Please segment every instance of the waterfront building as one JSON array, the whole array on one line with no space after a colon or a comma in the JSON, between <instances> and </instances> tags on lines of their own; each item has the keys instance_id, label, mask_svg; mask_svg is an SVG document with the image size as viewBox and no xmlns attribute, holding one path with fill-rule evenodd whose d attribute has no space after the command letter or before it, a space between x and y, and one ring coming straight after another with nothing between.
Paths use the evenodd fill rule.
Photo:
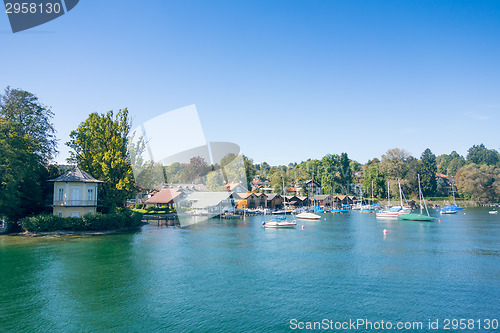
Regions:
<instances>
[{"instance_id":1,"label":"waterfront building","mask_svg":"<svg viewBox=\"0 0 500 333\"><path fill-rule=\"evenodd\" d=\"M62 217L78 217L90 213L96 212L98 204L97 198L98 184L103 182L94 178L77 166L59 177L48 181L54 183L53 208L53 214Z\"/></svg>"},{"instance_id":2,"label":"waterfront building","mask_svg":"<svg viewBox=\"0 0 500 333\"><path fill-rule=\"evenodd\" d=\"M239 193L248 192L248 189L240 183L228 183L230 184L226 184L226 189L227 187L228 192L234 192Z\"/></svg>"},{"instance_id":3,"label":"waterfront building","mask_svg":"<svg viewBox=\"0 0 500 333\"><path fill-rule=\"evenodd\" d=\"M266 204L266 208L275 209L284 207L283 206L283 199L281 195L274 193L270 193L272 194L267 194L266 197L267 202Z\"/></svg>"},{"instance_id":4,"label":"waterfront building","mask_svg":"<svg viewBox=\"0 0 500 333\"><path fill-rule=\"evenodd\" d=\"M171 209L175 207L176 200L179 201L188 196L184 191L177 190L177 189L166 188L162 189L156 193L144 203L149 206L153 206L160 207L164 206Z\"/></svg>"}]
</instances>

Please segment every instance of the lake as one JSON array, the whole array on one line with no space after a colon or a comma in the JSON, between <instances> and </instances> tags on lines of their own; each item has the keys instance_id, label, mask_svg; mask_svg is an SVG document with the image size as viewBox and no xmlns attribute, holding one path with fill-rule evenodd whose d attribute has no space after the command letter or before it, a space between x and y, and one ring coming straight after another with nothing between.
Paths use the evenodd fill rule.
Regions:
<instances>
[{"instance_id":1,"label":"lake","mask_svg":"<svg viewBox=\"0 0 500 333\"><path fill-rule=\"evenodd\" d=\"M349 331L361 332L384 331L381 322L390 323L394 332L397 325L422 324L406 331L419 332L444 331L448 320L449 331L463 332L453 320L467 319L468 331L492 331L500 318L500 215L489 215L486 208L468 208L456 215L441 215L431 211L440 221L432 223L377 219L374 215L354 211L343 215L324 214L321 221L299 221L296 229L271 230L262 228L263 215L235 220L211 220L207 223L186 228L147 225L135 232L110 235L70 237L22 237L0 236L0 331L83 331L254 332L288 332L317 325L318 330L344 331L341 325L354 321L364 324ZM429 322L438 324L439 330L429 329Z\"/></svg>"}]
</instances>

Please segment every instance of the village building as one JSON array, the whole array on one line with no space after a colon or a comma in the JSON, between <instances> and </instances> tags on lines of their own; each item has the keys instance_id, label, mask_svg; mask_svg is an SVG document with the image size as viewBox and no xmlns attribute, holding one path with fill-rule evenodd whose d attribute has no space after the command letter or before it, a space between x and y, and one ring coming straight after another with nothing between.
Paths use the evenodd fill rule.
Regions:
<instances>
[{"instance_id":1,"label":"village building","mask_svg":"<svg viewBox=\"0 0 500 333\"><path fill-rule=\"evenodd\" d=\"M303 200L299 199L300 198L294 195L290 195L292 196L285 196L287 206L290 206L294 208L298 208L304 206L304 204Z\"/></svg>"},{"instance_id":2,"label":"village building","mask_svg":"<svg viewBox=\"0 0 500 333\"><path fill-rule=\"evenodd\" d=\"M267 199L266 194L262 193L249 193L249 194L246 199L247 201L247 208L252 209L260 208L264 208L266 205L266 201Z\"/></svg>"},{"instance_id":3,"label":"village building","mask_svg":"<svg viewBox=\"0 0 500 333\"><path fill-rule=\"evenodd\" d=\"M232 194L235 202L235 207L238 209L246 209L248 206L247 197L251 194L249 193L234 193Z\"/></svg>"},{"instance_id":4,"label":"village building","mask_svg":"<svg viewBox=\"0 0 500 333\"><path fill-rule=\"evenodd\" d=\"M172 209L176 207L176 203L188 196L185 192L179 190L167 188L168 189L162 189L156 193L145 202L147 206L153 206L160 207L164 206L168 208Z\"/></svg>"},{"instance_id":5,"label":"village building","mask_svg":"<svg viewBox=\"0 0 500 333\"><path fill-rule=\"evenodd\" d=\"M203 184L193 184L173 183L163 184L163 188L167 189L171 189L181 191L187 194L189 194L195 192L207 192L209 191L207 187Z\"/></svg>"},{"instance_id":6,"label":"village building","mask_svg":"<svg viewBox=\"0 0 500 333\"><path fill-rule=\"evenodd\" d=\"M329 209L331 209L333 206L333 196L331 195L327 195L322 194L318 195L315 195L314 197L315 205Z\"/></svg>"},{"instance_id":7,"label":"village building","mask_svg":"<svg viewBox=\"0 0 500 333\"><path fill-rule=\"evenodd\" d=\"M248 192L248 189L240 183L233 183L226 184L226 187L229 192L233 192L240 193Z\"/></svg>"},{"instance_id":8,"label":"village building","mask_svg":"<svg viewBox=\"0 0 500 333\"><path fill-rule=\"evenodd\" d=\"M304 184L308 194L310 195L315 194L313 195L318 195L322 194L322 191L321 186L318 182L311 180L309 180L304 183Z\"/></svg>"},{"instance_id":9,"label":"village building","mask_svg":"<svg viewBox=\"0 0 500 333\"><path fill-rule=\"evenodd\" d=\"M223 214L227 212L234 212L235 202L233 197L231 193L227 192L196 192L191 194L183 200L189 204L187 206L191 208L194 214L207 215L211 215L213 216Z\"/></svg>"},{"instance_id":10,"label":"village building","mask_svg":"<svg viewBox=\"0 0 500 333\"><path fill-rule=\"evenodd\" d=\"M53 214L62 217L79 217L87 214L96 212L98 205L97 196L98 184L103 182L94 178L77 166L59 177L48 181L54 183L53 210Z\"/></svg>"},{"instance_id":11,"label":"village building","mask_svg":"<svg viewBox=\"0 0 500 333\"><path fill-rule=\"evenodd\" d=\"M267 202L266 204L266 208L273 209L278 209L283 207L283 199L281 195L274 193L270 193L272 194L267 194L266 197Z\"/></svg>"}]
</instances>

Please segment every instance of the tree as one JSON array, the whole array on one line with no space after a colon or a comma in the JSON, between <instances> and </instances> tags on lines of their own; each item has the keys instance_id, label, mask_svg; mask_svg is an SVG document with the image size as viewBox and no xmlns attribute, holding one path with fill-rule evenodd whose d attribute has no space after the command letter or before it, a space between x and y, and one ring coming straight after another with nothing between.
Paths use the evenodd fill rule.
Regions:
<instances>
[{"instance_id":1,"label":"tree","mask_svg":"<svg viewBox=\"0 0 500 333\"><path fill-rule=\"evenodd\" d=\"M321 163L322 166L320 175L323 193L328 193L333 194L334 189L337 184L341 179L339 170L340 158L338 155L327 154L322 158Z\"/></svg>"},{"instance_id":2,"label":"tree","mask_svg":"<svg viewBox=\"0 0 500 333\"><path fill-rule=\"evenodd\" d=\"M117 207L124 207L127 198L133 195L135 191L135 184L132 169L127 152L130 125L127 109L117 111L116 117L112 110L104 114L93 113L70 134L70 141L66 143L73 150L68 161L79 165L81 169L87 172L96 178L104 182L100 187L98 198L104 211L111 212Z\"/></svg>"},{"instance_id":3,"label":"tree","mask_svg":"<svg viewBox=\"0 0 500 333\"><path fill-rule=\"evenodd\" d=\"M409 169L409 163L413 158L410 153L403 149L395 148L387 151L385 155L382 156L381 169L380 171L387 175L389 177L395 179L404 179Z\"/></svg>"},{"instance_id":4,"label":"tree","mask_svg":"<svg viewBox=\"0 0 500 333\"><path fill-rule=\"evenodd\" d=\"M146 144L144 139L141 135L134 144L134 134L129 138L128 147L128 156L134 175L136 186L143 190L151 190L160 187L165 181L165 177L163 165L148 159L145 162L144 157L146 150Z\"/></svg>"},{"instance_id":5,"label":"tree","mask_svg":"<svg viewBox=\"0 0 500 333\"><path fill-rule=\"evenodd\" d=\"M0 117L6 121L19 124L18 130L20 135L30 137L33 141L34 147L33 152L40 156L42 163L46 163L52 159L57 152L57 141L55 135L56 132L50 120L54 115L51 109L41 104L36 96L29 92L19 89L10 89L8 86L5 90L4 95L0 95Z\"/></svg>"},{"instance_id":6,"label":"tree","mask_svg":"<svg viewBox=\"0 0 500 333\"><path fill-rule=\"evenodd\" d=\"M436 191L437 185L436 174L437 172L436 157L428 147L421 155L421 162L419 165L419 171L421 182L422 191L425 196L434 196Z\"/></svg>"},{"instance_id":7,"label":"tree","mask_svg":"<svg viewBox=\"0 0 500 333\"><path fill-rule=\"evenodd\" d=\"M205 159L199 156L191 158L189 163L185 165L180 174L179 181L183 183L190 183L194 184L195 183L199 184L204 182L206 178L205 178L209 171L213 170L212 169L205 160Z\"/></svg>"},{"instance_id":8,"label":"tree","mask_svg":"<svg viewBox=\"0 0 500 333\"><path fill-rule=\"evenodd\" d=\"M474 199L480 202L496 202L500 196L500 193L497 189L500 182L500 169L493 166L483 165L480 166L476 164L472 163L461 168L457 173L456 179L457 187L461 193Z\"/></svg>"},{"instance_id":9,"label":"tree","mask_svg":"<svg viewBox=\"0 0 500 333\"><path fill-rule=\"evenodd\" d=\"M489 165L495 165L499 164L500 160L500 153L497 152L499 151L487 149L483 143L479 145L475 145L468 150L467 161L468 163L472 163L480 165L484 164Z\"/></svg>"},{"instance_id":10,"label":"tree","mask_svg":"<svg viewBox=\"0 0 500 333\"><path fill-rule=\"evenodd\" d=\"M371 196L373 190L374 197L382 198L382 197L386 196L387 191L386 182L384 175L380 171L380 163L373 163L365 166L364 175L365 176L363 184L363 190L366 195Z\"/></svg>"},{"instance_id":11,"label":"tree","mask_svg":"<svg viewBox=\"0 0 500 333\"><path fill-rule=\"evenodd\" d=\"M23 135L23 129L20 124L7 121L0 119L0 218L5 217L12 221L16 221L22 217L27 215L39 213L44 210L44 200L42 184L44 168L39 155L35 153L36 148L36 144L33 138L28 135Z\"/></svg>"},{"instance_id":12,"label":"tree","mask_svg":"<svg viewBox=\"0 0 500 333\"><path fill-rule=\"evenodd\" d=\"M447 184L444 178L440 178L437 180L436 195L442 197L448 196L448 189Z\"/></svg>"},{"instance_id":13,"label":"tree","mask_svg":"<svg viewBox=\"0 0 500 333\"><path fill-rule=\"evenodd\" d=\"M345 188L345 192L347 195L350 191L350 186L352 182L353 175L352 174L352 170L350 166L350 161L347 153L342 153L340 157L340 181Z\"/></svg>"}]
</instances>

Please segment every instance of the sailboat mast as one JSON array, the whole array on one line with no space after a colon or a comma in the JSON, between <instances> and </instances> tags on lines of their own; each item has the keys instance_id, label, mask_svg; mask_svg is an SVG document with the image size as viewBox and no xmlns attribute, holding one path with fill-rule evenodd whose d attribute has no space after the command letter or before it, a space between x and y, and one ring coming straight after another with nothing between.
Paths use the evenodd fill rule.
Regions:
<instances>
[{"instance_id":1,"label":"sailboat mast","mask_svg":"<svg viewBox=\"0 0 500 333\"><path fill-rule=\"evenodd\" d=\"M453 184L453 178L451 182L452 190L453 199L453 203L456 207L455 192Z\"/></svg>"},{"instance_id":2,"label":"sailboat mast","mask_svg":"<svg viewBox=\"0 0 500 333\"><path fill-rule=\"evenodd\" d=\"M421 175L417 174L418 178L419 188L419 192L420 208L420 214L422 214L422 193L420 180L420 176Z\"/></svg>"},{"instance_id":3,"label":"sailboat mast","mask_svg":"<svg viewBox=\"0 0 500 333\"><path fill-rule=\"evenodd\" d=\"M402 191L400 183L400 179L398 179L399 192L400 200L401 209L403 209L403 204Z\"/></svg>"},{"instance_id":4,"label":"sailboat mast","mask_svg":"<svg viewBox=\"0 0 500 333\"><path fill-rule=\"evenodd\" d=\"M285 217L286 215L286 203L285 190L285 186L284 177L283 180L283 200L284 204L283 209L284 207Z\"/></svg>"},{"instance_id":5,"label":"sailboat mast","mask_svg":"<svg viewBox=\"0 0 500 333\"><path fill-rule=\"evenodd\" d=\"M388 180L388 208L390 208L390 183Z\"/></svg>"},{"instance_id":6,"label":"sailboat mast","mask_svg":"<svg viewBox=\"0 0 500 333\"><path fill-rule=\"evenodd\" d=\"M372 207L370 208L373 208L374 200L374 182L372 179L372 186L371 191L372 189L372 196L371 205Z\"/></svg>"}]
</instances>

